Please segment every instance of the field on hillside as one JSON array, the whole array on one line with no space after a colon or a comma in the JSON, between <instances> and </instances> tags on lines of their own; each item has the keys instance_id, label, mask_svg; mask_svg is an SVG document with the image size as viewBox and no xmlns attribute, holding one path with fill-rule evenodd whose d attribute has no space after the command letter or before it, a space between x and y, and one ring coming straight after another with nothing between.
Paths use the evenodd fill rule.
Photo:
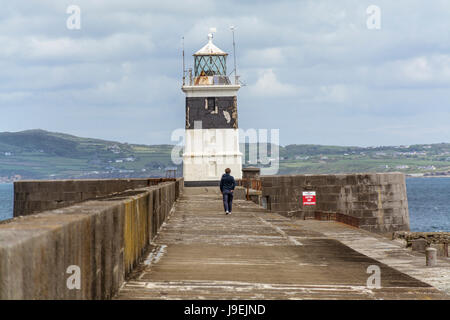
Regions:
<instances>
[{"instance_id":1,"label":"field on hillside","mask_svg":"<svg viewBox=\"0 0 450 320\"><path fill-rule=\"evenodd\" d=\"M152 146L127 144L103 140L77 137L69 135L48 132L40 130L31 130L18 133L0 133L0 179L7 180L15 176L27 179L50 179L102 177L106 178L111 177L164 176L166 167L173 167L170 157L172 145L156 145Z\"/></svg>"},{"instance_id":2,"label":"field on hillside","mask_svg":"<svg viewBox=\"0 0 450 320\"><path fill-rule=\"evenodd\" d=\"M88 138L83 138L70 135L39 130L30 130L16 133L0 132L0 182L8 182L19 179L53 179L131 177L164 177L167 169L176 167L178 176L182 175L182 168L173 164L171 159L172 145L139 145ZM330 173L373 172L386 172L399 171L408 174L450 175L450 144L443 143L430 145L371 147L367 148L357 147L308 145L296 145L280 146L278 152L273 152L278 146L259 146L267 149L268 158L277 157L279 161L279 174ZM248 160L249 145L242 144L240 149ZM246 161L244 166L253 166L256 164ZM272 163L277 159L271 158Z\"/></svg>"}]
</instances>

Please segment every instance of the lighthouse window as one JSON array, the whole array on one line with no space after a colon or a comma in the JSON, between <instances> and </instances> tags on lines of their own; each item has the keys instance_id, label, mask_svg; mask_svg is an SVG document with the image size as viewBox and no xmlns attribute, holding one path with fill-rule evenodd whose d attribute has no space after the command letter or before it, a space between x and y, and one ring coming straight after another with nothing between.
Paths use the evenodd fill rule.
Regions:
<instances>
[{"instance_id":1,"label":"lighthouse window","mask_svg":"<svg viewBox=\"0 0 450 320\"><path fill-rule=\"evenodd\" d=\"M213 98L207 98L208 104L208 109L210 110L214 110L215 108L215 98L211 97Z\"/></svg>"},{"instance_id":2,"label":"lighthouse window","mask_svg":"<svg viewBox=\"0 0 450 320\"><path fill-rule=\"evenodd\" d=\"M204 74L208 76L221 75L226 75L226 60L225 56L218 56L211 55L207 56L195 56L194 67L195 76L198 76L204 73Z\"/></svg>"}]
</instances>

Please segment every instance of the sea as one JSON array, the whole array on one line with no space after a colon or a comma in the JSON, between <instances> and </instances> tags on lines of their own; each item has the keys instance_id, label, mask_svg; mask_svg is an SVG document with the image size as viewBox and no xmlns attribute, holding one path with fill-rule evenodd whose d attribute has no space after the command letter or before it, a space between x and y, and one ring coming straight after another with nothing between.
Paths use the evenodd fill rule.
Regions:
<instances>
[{"instance_id":1,"label":"sea","mask_svg":"<svg viewBox=\"0 0 450 320\"><path fill-rule=\"evenodd\" d=\"M410 218L410 230L416 232L436 232L441 231L450 232L450 178L446 177L412 177L406 179L408 202ZM10 219L13 214L13 184L0 184L0 220Z\"/></svg>"},{"instance_id":2,"label":"sea","mask_svg":"<svg viewBox=\"0 0 450 320\"><path fill-rule=\"evenodd\" d=\"M410 219L410 230L416 232L436 232L441 231L450 232L450 177L412 177L406 179L408 203Z\"/></svg>"},{"instance_id":3,"label":"sea","mask_svg":"<svg viewBox=\"0 0 450 320\"><path fill-rule=\"evenodd\" d=\"M14 198L13 189L13 184L1 184L0 182L0 221L3 220L11 218L13 215L13 196Z\"/></svg>"}]
</instances>

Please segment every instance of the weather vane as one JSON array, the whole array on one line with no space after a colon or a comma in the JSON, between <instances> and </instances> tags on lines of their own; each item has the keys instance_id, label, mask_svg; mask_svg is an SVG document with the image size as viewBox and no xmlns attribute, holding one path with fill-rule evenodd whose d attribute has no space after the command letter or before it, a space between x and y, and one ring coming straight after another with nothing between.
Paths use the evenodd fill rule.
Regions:
<instances>
[{"instance_id":1,"label":"weather vane","mask_svg":"<svg viewBox=\"0 0 450 320\"><path fill-rule=\"evenodd\" d=\"M216 27L210 27L209 29L208 38L210 42L212 41L213 37L213 33L217 32L217 31Z\"/></svg>"}]
</instances>

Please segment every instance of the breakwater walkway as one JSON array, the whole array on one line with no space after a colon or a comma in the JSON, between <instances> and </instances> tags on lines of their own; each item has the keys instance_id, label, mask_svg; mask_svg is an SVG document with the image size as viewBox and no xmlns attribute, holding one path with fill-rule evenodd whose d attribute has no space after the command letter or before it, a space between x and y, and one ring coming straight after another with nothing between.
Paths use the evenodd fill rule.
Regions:
<instances>
[{"instance_id":1,"label":"breakwater walkway","mask_svg":"<svg viewBox=\"0 0 450 320\"><path fill-rule=\"evenodd\" d=\"M293 220L268 211L249 201L235 200L232 215L226 216L223 212L222 203L218 188L200 188L185 188L173 211L153 242L149 253L135 269L120 289L116 299L450 299L450 264L449 260L441 260L436 268L426 268L424 256L409 251L394 242L368 232L331 221ZM368 272L369 266L377 266L380 271L381 288L367 287L367 280L373 274Z\"/></svg>"}]
</instances>

